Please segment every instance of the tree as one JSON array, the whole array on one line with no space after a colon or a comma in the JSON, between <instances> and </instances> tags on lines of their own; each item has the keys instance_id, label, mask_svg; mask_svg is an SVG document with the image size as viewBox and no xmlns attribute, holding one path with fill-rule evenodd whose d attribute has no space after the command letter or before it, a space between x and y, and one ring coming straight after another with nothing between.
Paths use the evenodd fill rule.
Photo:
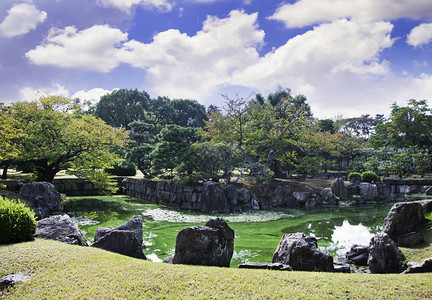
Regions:
<instances>
[{"instance_id":1,"label":"tree","mask_svg":"<svg viewBox=\"0 0 432 300\"><path fill-rule=\"evenodd\" d=\"M145 177L151 177L150 171L151 165L151 160L150 153L154 150L156 142L156 130L154 125L146 122L134 121L129 124L130 129L130 138L132 142L129 146L127 151L126 158L130 161L136 164L137 168L143 173Z\"/></svg>"},{"instance_id":2,"label":"tree","mask_svg":"<svg viewBox=\"0 0 432 300\"><path fill-rule=\"evenodd\" d=\"M390 118L386 121L376 125L376 133L370 138L375 148L382 147L382 146L403 149L411 146L423 149L430 153L432 145L432 118L431 111L427 104L426 100L418 101L413 99L408 102L408 106L400 107L395 102L392 106Z\"/></svg>"},{"instance_id":3,"label":"tree","mask_svg":"<svg viewBox=\"0 0 432 300\"><path fill-rule=\"evenodd\" d=\"M157 143L155 148L150 155L152 160L152 166L151 170L154 175L160 175L164 178L168 178L170 179L174 178L174 169L179 166L184 159L190 154L191 146L194 143L200 140L201 136L196 128L190 127L184 127L170 124L164 127L158 135L159 142Z\"/></svg>"},{"instance_id":4,"label":"tree","mask_svg":"<svg viewBox=\"0 0 432 300\"><path fill-rule=\"evenodd\" d=\"M13 128L17 132L23 132L24 136L18 142L15 138L15 143L19 146L20 152L18 156L21 161L31 162L34 166L35 179L39 181L46 181L51 182L59 171L71 168L81 176L102 184L104 173L100 170L109 166L115 162L118 157L112 152L113 147L123 147L128 135L123 129L112 128L103 121L90 115L80 114L77 106L74 100L53 96L29 102L19 102L11 105L10 116L14 119Z\"/></svg>"},{"instance_id":5,"label":"tree","mask_svg":"<svg viewBox=\"0 0 432 300\"><path fill-rule=\"evenodd\" d=\"M183 99L175 99L170 101L170 105L174 110L174 115L171 121L174 124L185 127L195 127L197 128L205 126L206 115L206 111L204 106L200 104L195 100Z\"/></svg>"},{"instance_id":6,"label":"tree","mask_svg":"<svg viewBox=\"0 0 432 300\"><path fill-rule=\"evenodd\" d=\"M214 111L209 116L209 121L206 122L205 134L214 142L222 142L235 144L243 156L246 164L249 171L249 175L259 179L265 179L267 180L273 176L273 172L272 168L276 159L283 155L295 152L298 139L301 128L305 126L306 122L304 115L304 106L298 106L295 104L289 90L277 93L278 95L271 94L264 103L258 100L247 101L242 98L237 97L233 99L226 97L225 114L219 111ZM283 94L285 97L278 97Z\"/></svg>"},{"instance_id":7,"label":"tree","mask_svg":"<svg viewBox=\"0 0 432 300\"><path fill-rule=\"evenodd\" d=\"M120 90L114 90L112 93L102 96L99 102L97 103L95 111L95 116L105 121L109 125L115 127L124 128L125 130L129 130L129 124L134 121L146 121L149 117L147 114L150 108L150 96L145 91L141 92L134 90L118 89Z\"/></svg>"}]
</instances>

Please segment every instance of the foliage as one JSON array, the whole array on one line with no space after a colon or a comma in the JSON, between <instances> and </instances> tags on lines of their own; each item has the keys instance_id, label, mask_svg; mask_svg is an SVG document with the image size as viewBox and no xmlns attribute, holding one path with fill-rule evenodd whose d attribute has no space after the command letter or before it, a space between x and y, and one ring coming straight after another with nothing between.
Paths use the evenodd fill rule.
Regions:
<instances>
[{"instance_id":1,"label":"foliage","mask_svg":"<svg viewBox=\"0 0 432 300\"><path fill-rule=\"evenodd\" d=\"M226 97L225 114L218 110L212 110L206 123L205 136L210 138L214 142L221 142L235 144L243 156L249 175L258 178L269 178L274 172L275 161L282 156L289 157L293 156L298 148L298 141L306 126L307 122L306 117L310 112L303 96L291 97L289 89L276 95L272 94L264 102L261 95L250 101L237 97L233 99Z\"/></svg>"},{"instance_id":2,"label":"foliage","mask_svg":"<svg viewBox=\"0 0 432 300\"><path fill-rule=\"evenodd\" d=\"M351 172L348 176L348 181L351 181L356 179L361 180L361 173L357 172Z\"/></svg>"},{"instance_id":3,"label":"foliage","mask_svg":"<svg viewBox=\"0 0 432 300\"><path fill-rule=\"evenodd\" d=\"M149 123L138 121L134 121L129 124L130 128L130 136L131 142L128 146L128 150L126 154L126 159L136 164L137 168L143 173L145 177L150 177L151 160L150 153L154 150L156 141L156 130L154 125Z\"/></svg>"},{"instance_id":4,"label":"foliage","mask_svg":"<svg viewBox=\"0 0 432 300\"><path fill-rule=\"evenodd\" d=\"M73 100L54 96L28 102L20 102L12 104L9 115L15 120L14 129L25 134L18 140L13 140L20 148L19 160L23 162L31 162L36 180L51 182L56 174L61 170L70 168L76 170L96 170L108 167L117 160L117 156L113 151L114 147L122 147L127 139L127 133L123 130L110 127L101 120L89 115L80 114L78 108Z\"/></svg>"},{"instance_id":5,"label":"foliage","mask_svg":"<svg viewBox=\"0 0 432 300\"><path fill-rule=\"evenodd\" d=\"M224 178L229 183L231 180L232 172L237 164L238 165L241 160L241 155L237 149L232 145L220 143L203 142L205 143L196 143L191 146L189 153L181 163L180 165L176 167L176 171L180 173L181 180L189 182L194 181L207 181L209 180L216 181L220 178Z\"/></svg>"},{"instance_id":6,"label":"foliage","mask_svg":"<svg viewBox=\"0 0 432 300\"><path fill-rule=\"evenodd\" d=\"M33 211L20 202L16 202L0 196L0 244L10 243L14 243L31 240L35 234L36 228L36 224L35 215Z\"/></svg>"},{"instance_id":7,"label":"foliage","mask_svg":"<svg viewBox=\"0 0 432 300\"><path fill-rule=\"evenodd\" d=\"M119 176L135 176L137 171L136 167L133 163L126 160L123 160L118 163L116 163L113 167L105 169L107 170L105 171L112 175Z\"/></svg>"},{"instance_id":8,"label":"foliage","mask_svg":"<svg viewBox=\"0 0 432 300\"><path fill-rule=\"evenodd\" d=\"M150 155L152 159L152 166L151 170L153 175L159 175L165 178L170 179L174 178L173 172L191 152L191 145L200 140L201 136L197 129L192 127L184 127L176 125L168 125L162 129L158 136L159 141Z\"/></svg>"},{"instance_id":9,"label":"foliage","mask_svg":"<svg viewBox=\"0 0 432 300\"><path fill-rule=\"evenodd\" d=\"M361 180L364 182L372 183L373 182L378 182L379 180L379 178L374 172L370 171L366 171L361 174Z\"/></svg>"},{"instance_id":10,"label":"foliage","mask_svg":"<svg viewBox=\"0 0 432 300\"><path fill-rule=\"evenodd\" d=\"M192 127L199 128L205 125L204 121L206 120L206 114L205 107L197 102L196 100L184 99L175 99L170 101L169 105L173 108L173 116L170 121L173 125L174 124L185 127Z\"/></svg>"},{"instance_id":11,"label":"foliage","mask_svg":"<svg viewBox=\"0 0 432 300\"><path fill-rule=\"evenodd\" d=\"M117 193L118 189L116 181L112 179L110 175L102 169L70 169L65 172L67 173L89 181L93 184L94 188L101 191L101 193L106 194L110 194Z\"/></svg>"},{"instance_id":12,"label":"foliage","mask_svg":"<svg viewBox=\"0 0 432 300\"><path fill-rule=\"evenodd\" d=\"M417 101L417 100L412 99L408 102L408 106L402 107L398 106L395 102L392 106L392 109L390 117L387 121L377 124L376 129L376 133L370 138L375 148L384 146L388 147L392 147L396 149L403 149L409 147L415 147L430 152L432 145L432 117L430 109L427 104L426 100Z\"/></svg>"},{"instance_id":13,"label":"foliage","mask_svg":"<svg viewBox=\"0 0 432 300\"><path fill-rule=\"evenodd\" d=\"M127 130L129 130L129 124L134 121L143 121L147 119L146 111L148 111L150 107L150 96L145 92L140 92L137 90L118 89L106 95L102 96L99 102L97 103L95 111L95 116L102 119L109 125Z\"/></svg>"}]
</instances>

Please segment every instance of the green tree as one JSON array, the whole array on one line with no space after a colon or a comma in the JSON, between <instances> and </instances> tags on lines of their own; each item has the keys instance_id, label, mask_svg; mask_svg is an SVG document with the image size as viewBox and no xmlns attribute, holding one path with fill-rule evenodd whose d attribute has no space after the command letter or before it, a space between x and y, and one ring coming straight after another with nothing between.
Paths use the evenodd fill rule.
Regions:
<instances>
[{"instance_id":1,"label":"green tree","mask_svg":"<svg viewBox=\"0 0 432 300\"><path fill-rule=\"evenodd\" d=\"M157 143L155 148L150 155L152 160L152 165L151 172L155 175L170 179L174 178L174 169L180 165L190 153L192 144L200 140L201 136L197 129L192 127L184 127L170 124L164 127L158 135L159 142Z\"/></svg>"},{"instance_id":2,"label":"green tree","mask_svg":"<svg viewBox=\"0 0 432 300\"><path fill-rule=\"evenodd\" d=\"M149 123L138 121L134 121L129 124L130 130L130 135L131 143L128 147L126 158L135 164L139 170L143 173L145 177L151 177L150 171L151 165L151 160L150 153L154 150L156 142L156 130L154 125Z\"/></svg>"},{"instance_id":3,"label":"green tree","mask_svg":"<svg viewBox=\"0 0 432 300\"><path fill-rule=\"evenodd\" d=\"M175 99L170 101L170 105L174 110L174 114L171 121L173 125L174 124L185 127L197 127L197 128L205 126L206 115L206 111L204 106L200 104L195 100L183 99Z\"/></svg>"},{"instance_id":4,"label":"green tree","mask_svg":"<svg viewBox=\"0 0 432 300\"><path fill-rule=\"evenodd\" d=\"M206 122L205 134L214 142L221 142L235 144L243 156L250 176L257 178L268 179L272 177L274 173L272 169L277 158L288 155L293 154L297 148L296 146L300 133L307 123L304 116L303 106L299 106L295 104L289 90L287 90L280 99L272 94L268 97L266 102L258 101L255 99L251 101L247 101L242 98L237 97L233 99L226 97L225 114L220 111L213 111L209 116L209 121Z\"/></svg>"},{"instance_id":5,"label":"green tree","mask_svg":"<svg viewBox=\"0 0 432 300\"><path fill-rule=\"evenodd\" d=\"M148 112L150 108L150 96L145 91L141 92L134 90L118 89L120 90L114 90L112 93L102 96L100 100L97 104L94 112L95 116L105 121L109 125L115 127L124 128L125 130L129 130L129 124L134 121L145 121L149 119Z\"/></svg>"},{"instance_id":6,"label":"green tree","mask_svg":"<svg viewBox=\"0 0 432 300\"><path fill-rule=\"evenodd\" d=\"M113 164L118 156L111 151L115 147L122 147L127 139L127 133L123 130L110 127L105 122L90 115L80 114L74 100L53 96L29 102L19 102L11 105L10 116L14 119L13 128L16 132L22 132L25 136L15 143L19 146L19 157L20 161L33 162L35 179L39 181L46 181L51 182L59 171L70 168L77 171L79 175L100 183L104 174L100 170Z\"/></svg>"},{"instance_id":7,"label":"green tree","mask_svg":"<svg viewBox=\"0 0 432 300\"><path fill-rule=\"evenodd\" d=\"M432 118L431 111L427 104L426 100L418 101L413 99L408 102L408 106L400 107L395 102L392 106L390 118L386 121L376 125L376 133L370 138L375 148L384 147L392 147L402 149L413 146L423 149L429 152L431 151L432 143Z\"/></svg>"}]
</instances>

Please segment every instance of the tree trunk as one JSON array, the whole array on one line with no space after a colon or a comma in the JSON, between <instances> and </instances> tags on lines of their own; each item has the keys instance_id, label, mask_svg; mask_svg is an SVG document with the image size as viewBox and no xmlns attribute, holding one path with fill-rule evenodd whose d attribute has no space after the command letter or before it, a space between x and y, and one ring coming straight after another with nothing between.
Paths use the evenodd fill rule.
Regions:
<instances>
[{"instance_id":1,"label":"tree trunk","mask_svg":"<svg viewBox=\"0 0 432 300\"><path fill-rule=\"evenodd\" d=\"M8 168L10 164L11 163L4 163L3 168L3 170L1 178L3 179L7 179L7 174Z\"/></svg>"}]
</instances>

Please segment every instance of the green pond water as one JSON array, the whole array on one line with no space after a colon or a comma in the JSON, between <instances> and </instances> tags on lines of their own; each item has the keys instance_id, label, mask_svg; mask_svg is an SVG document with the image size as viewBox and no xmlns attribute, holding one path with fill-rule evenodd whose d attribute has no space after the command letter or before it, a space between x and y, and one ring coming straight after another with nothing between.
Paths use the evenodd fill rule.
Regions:
<instances>
[{"instance_id":1,"label":"green pond water","mask_svg":"<svg viewBox=\"0 0 432 300\"><path fill-rule=\"evenodd\" d=\"M367 245L371 237L380 231L384 219L393 204L363 205L350 207L324 206L310 210L298 209L282 209L275 211L263 211L244 213L222 214L206 214L188 211L182 211L153 204L145 203L123 196L110 197L106 196L96 196L94 197L72 197L64 204L70 215L76 221L88 240L92 242L98 227L120 226L134 216L139 214L143 216L144 247L143 251L150 261L160 262L166 257L174 255L176 237L179 231L190 226L204 225L210 218L220 217L225 219L230 227L235 231L235 251L231 263L231 267L236 267L240 264L248 261L265 262L270 262L283 234L288 233L303 232L308 235L312 235L317 238L319 247L329 252L336 258L344 255L353 243Z\"/></svg>"}]
</instances>

